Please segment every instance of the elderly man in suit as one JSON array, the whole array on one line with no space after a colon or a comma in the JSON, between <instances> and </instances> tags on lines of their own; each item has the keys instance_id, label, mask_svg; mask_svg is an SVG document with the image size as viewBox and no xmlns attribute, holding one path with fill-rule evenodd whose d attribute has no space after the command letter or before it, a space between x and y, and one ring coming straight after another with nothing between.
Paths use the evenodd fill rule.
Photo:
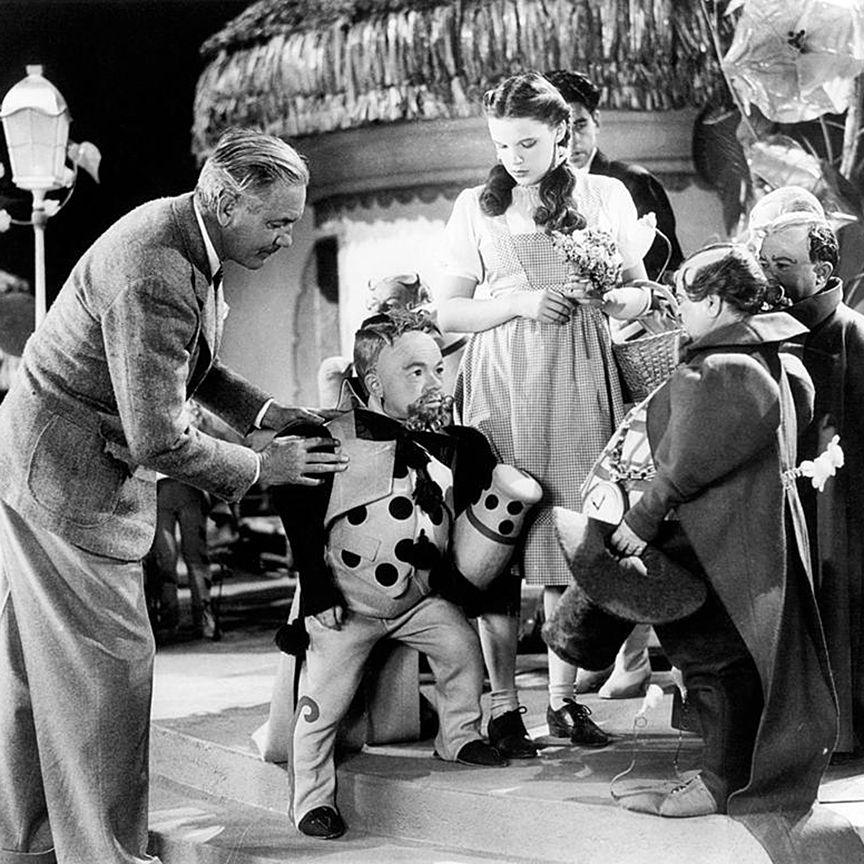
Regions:
<instances>
[{"instance_id":1,"label":"elderly man in suit","mask_svg":"<svg viewBox=\"0 0 864 864\"><path fill-rule=\"evenodd\" d=\"M643 259L648 279L657 280L663 271L674 272L682 262L683 256L676 234L675 216L665 190L658 180L642 166L609 159L597 146L597 138L600 124L598 110L600 91L584 73L566 70L553 70L544 76L559 90L569 105L571 113L569 162L574 169L594 174L611 176L621 181L629 191L640 217L653 212L656 218L656 227L667 239L657 236Z\"/></svg>"},{"instance_id":2,"label":"elderly man in suit","mask_svg":"<svg viewBox=\"0 0 864 864\"><path fill-rule=\"evenodd\" d=\"M292 243L292 228L304 211L308 171L300 155L280 139L239 129L224 135L203 167L194 193L148 202L120 219L95 242L74 268L45 319L26 345L18 378L0 408L0 850L0 861L123 864L153 860L147 854L148 739L154 645L143 594L141 559L151 545L156 517L156 472L182 480L230 501L239 500L254 482L318 484L322 475L345 467L346 459L333 449L313 453L325 438L280 437L260 452L202 434L191 424L187 400L193 397L243 434L257 427L281 429L297 421L324 422L313 412L283 406L218 362L225 307L221 289L221 261L232 260L249 269L259 269L269 256Z\"/></svg>"}]
</instances>

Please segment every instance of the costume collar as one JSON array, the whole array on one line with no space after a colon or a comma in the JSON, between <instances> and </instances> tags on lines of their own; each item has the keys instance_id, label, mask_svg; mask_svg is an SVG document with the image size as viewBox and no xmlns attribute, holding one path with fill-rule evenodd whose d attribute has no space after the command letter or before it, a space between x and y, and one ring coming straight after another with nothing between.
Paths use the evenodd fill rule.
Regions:
<instances>
[{"instance_id":1,"label":"costume collar","mask_svg":"<svg viewBox=\"0 0 864 864\"><path fill-rule=\"evenodd\" d=\"M345 412L360 408L366 408L367 398L365 388L361 380L357 376L350 375L343 379L340 389L337 405L337 409ZM349 370L353 368L349 366Z\"/></svg>"},{"instance_id":2,"label":"costume collar","mask_svg":"<svg viewBox=\"0 0 864 864\"><path fill-rule=\"evenodd\" d=\"M806 333L807 328L786 312L770 312L757 314L731 323L709 333L685 346L683 360L687 361L694 355L703 351L726 347L758 346L763 344L784 342Z\"/></svg>"},{"instance_id":3,"label":"costume collar","mask_svg":"<svg viewBox=\"0 0 864 864\"><path fill-rule=\"evenodd\" d=\"M355 430L358 438L375 441L408 439L421 446L444 464L451 465L455 454L457 440L445 432L439 433L409 430L401 422L381 413L357 407L354 411Z\"/></svg>"},{"instance_id":4,"label":"costume collar","mask_svg":"<svg viewBox=\"0 0 864 864\"><path fill-rule=\"evenodd\" d=\"M805 326L811 329L817 326L836 310L843 300L843 281L836 277L831 277L824 289L817 293L801 300L796 303L789 309L789 313Z\"/></svg>"}]
</instances>

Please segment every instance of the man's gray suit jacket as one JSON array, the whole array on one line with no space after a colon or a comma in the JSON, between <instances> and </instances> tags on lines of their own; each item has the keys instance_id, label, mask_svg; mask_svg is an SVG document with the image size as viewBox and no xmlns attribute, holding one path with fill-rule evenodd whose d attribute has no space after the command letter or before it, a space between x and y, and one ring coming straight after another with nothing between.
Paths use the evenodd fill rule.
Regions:
<instances>
[{"instance_id":1,"label":"man's gray suit jacket","mask_svg":"<svg viewBox=\"0 0 864 864\"><path fill-rule=\"evenodd\" d=\"M231 500L238 500L255 480L258 457L248 448L211 438L190 426L186 402L191 395L242 433L248 432L268 395L221 365L217 358L224 307L221 291L214 292L204 242L194 214L191 194L148 202L121 218L93 244L74 268L42 324L26 345L17 381L0 407L0 497L24 518L93 553L123 560L137 560L149 549L154 532L156 508L156 470Z\"/></svg>"}]
</instances>

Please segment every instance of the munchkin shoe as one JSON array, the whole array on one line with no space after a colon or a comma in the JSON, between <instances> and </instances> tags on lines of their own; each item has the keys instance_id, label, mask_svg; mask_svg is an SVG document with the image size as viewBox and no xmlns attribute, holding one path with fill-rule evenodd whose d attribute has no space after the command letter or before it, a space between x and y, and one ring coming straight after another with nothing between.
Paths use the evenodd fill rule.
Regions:
<instances>
[{"instance_id":1,"label":"munchkin shoe","mask_svg":"<svg viewBox=\"0 0 864 864\"><path fill-rule=\"evenodd\" d=\"M699 774L689 781L672 789L659 804L659 815L674 818L683 818L710 815L720 812L717 802Z\"/></svg>"},{"instance_id":2,"label":"munchkin shoe","mask_svg":"<svg viewBox=\"0 0 864 864\"><path fill-rule=\"evenodd\" d=\"M570 699L565 699L563 707L557 710L547 707L547 722L550 736L557 737L568 737L573 744L589 747L606 747L611 741L610 736L601 729L590 719L591 709Z\"/></svg>"},{"instance_id":3,"label":"munchkin shoe","mask_svg":"<svg viewBox=\"0 0 864 864\"><path fill-rule=\"evenodd\" d=\"M334 839L343 835L347 827L340 814L334 808L327 806L321 806L309 811L298 823L298 830L305 835L322 839Z\"/></svg>"},{"instance_id":4,"label":"munchkin shoe","mask_svg":"<svg viewBox=\"0 0 864 864\"><path fill-rule=\"evenodd\" d=\"M505 767L510 763L496 747L481 739L477 739L467 743L461 747L455 759L458 763L475 767ZM439 755L435 753L436 757L440 759Z\"/></svg>"},{"instance_id":5,"label":"munchkin shoe","mask_svg":"<svg viewBox=\"0 0 864 864\"><path fill-rule=\"evenodd\" d=\"M597 671L588 670L581 668L578 669L574 689L577 694L581 694L595 692L599 690L613 672L614 666L610 666L603 670Z\"/></svg>"},{"instance_id":6,"label":"munchkin shoe","mask_svg":"<svg viewBox=\"0 0 864 864\"><path fill-rule=\"evenodd\" d=\"M534 758L538 757L538 747L529 737L521 716L527 710L523 705L494 718L490 718L487 728L487 734L490 744L498 750L504 757L516 759Z\"/></svg>"},{"instance_id":7,"label":"munchkin shoe","mask_svg":"<svg viewBox=\"0 0 864 864\"><path fill-rule=\"evenodd\" d=\"M651 681L651 667L646 654L646 659L644 664L631 671L621 671L616 669L603 685L599 688L598 695L604 699L624 699L644 696Z\"/></svg>"}]
</instances>

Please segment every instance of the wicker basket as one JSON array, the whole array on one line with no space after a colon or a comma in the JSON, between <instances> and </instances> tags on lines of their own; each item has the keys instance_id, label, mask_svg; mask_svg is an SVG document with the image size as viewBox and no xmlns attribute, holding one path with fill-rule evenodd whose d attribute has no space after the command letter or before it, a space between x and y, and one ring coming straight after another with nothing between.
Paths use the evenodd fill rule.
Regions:
<instances>
[{"instance_id":1,"label":"wicker basket","mask_svg":"<svg viewBox=\"0 0 864 864\"><path fill-rule=\"evenodd\" d=\"M678 362L679 348L684 331L677 329L658 334L653 334L620 343L613 343L613 352L621 373L624 389L625 400L633 402L641 401L654 389L665 381L671 374Z\"/></svg>"}]
</instances>

